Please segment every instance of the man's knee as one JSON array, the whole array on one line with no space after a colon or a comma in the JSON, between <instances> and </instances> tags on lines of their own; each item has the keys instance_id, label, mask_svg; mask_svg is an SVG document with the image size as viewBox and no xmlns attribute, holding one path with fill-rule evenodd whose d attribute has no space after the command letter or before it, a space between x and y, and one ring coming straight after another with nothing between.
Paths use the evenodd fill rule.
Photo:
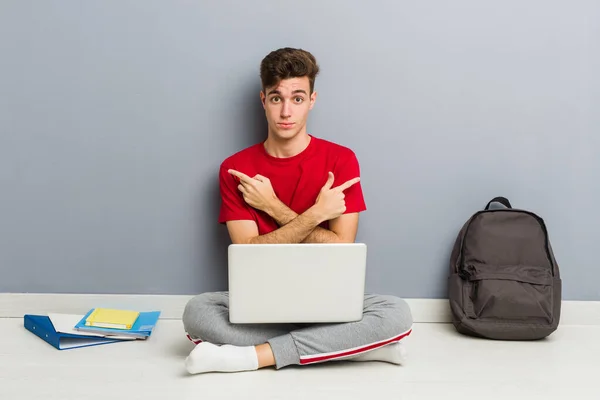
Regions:
<instances>
[{"instance_id":1,"label":"man's knee","mask_svg":"<svg viewBox=\"0 0 600 400\"><path fill-rule=\"evenodd\" d=\"M395 296L387 295L378 295L374 303L376 310L375 312L380 316L382 325L386 328L384 329L388 334L390 338L408 333L412 329L413 319L411 310L407 302L403 299Z\"/></svg>"},{"instance_id":2,"label":"man's knee","mask_svg":"<svg viewBox=\"0 0 600 400\"><path fill-rule=\"evenodd\" d=\"M192 338L201 339L205 336L206 330L215 325L215 318L218 318L227 308L227 303L224 298L225 294L218 292L207 292L192 297L185 306L182 318L184 329Z\"/></svg>"},{"instance_id":3,"label":"man's knee","mask_svg":"<svg viewBox=\"0 0 600 400\"><path fill-rule=\"evenodd\" d=\"M393 304L392 310L393 318L396 322L398 330L403 333L409 331L412 327L413 323L413 319L411 310L409 305L403 298L394 297L390 300Z\"/></svg>"}]
</instances>

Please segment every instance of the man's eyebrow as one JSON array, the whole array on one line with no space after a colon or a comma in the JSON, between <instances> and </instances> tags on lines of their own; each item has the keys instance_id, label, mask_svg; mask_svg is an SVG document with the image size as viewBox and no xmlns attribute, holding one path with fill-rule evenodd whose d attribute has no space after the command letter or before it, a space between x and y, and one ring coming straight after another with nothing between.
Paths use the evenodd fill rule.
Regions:
<instances>
[{"instance_id":1,"label":"man's eyebrow","mask_svg":"<svg viewBox=\"0 0 600 400\"><path fill-rule=\"evenodd\" d=\"M307 94L307 93L305 90L301 89L297 89L292 92L292 94L296 94L300 93ZM274 94L281 95L281 93L279 90L275 89L268 92L268 95Z\"/></svg>"}]
</instances>

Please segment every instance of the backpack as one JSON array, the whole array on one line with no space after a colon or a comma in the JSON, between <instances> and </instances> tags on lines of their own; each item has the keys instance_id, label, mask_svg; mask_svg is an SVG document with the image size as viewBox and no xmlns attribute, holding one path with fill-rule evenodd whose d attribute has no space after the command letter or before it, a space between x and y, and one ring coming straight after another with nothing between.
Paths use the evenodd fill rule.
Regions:
<instances>
[{"instance_id":1,"label":"backpack","mask_svg":"<svg viewBox=\"0 0 600 400\"><path fill-rule=\"evenodd\" d=\"M458 333L483 338L501 340L534 340L546 337L557 329L560 320L562 287L558 265L553 253L545 223L542 218L530 211L514 209L506 197L496 197L489 202L484 209L475 213L465 223L459 232L451 253L448 292L453 324ZM492 203L501 203L505 208L494 209L490 207Z\"/></svg>"}]
</instances>

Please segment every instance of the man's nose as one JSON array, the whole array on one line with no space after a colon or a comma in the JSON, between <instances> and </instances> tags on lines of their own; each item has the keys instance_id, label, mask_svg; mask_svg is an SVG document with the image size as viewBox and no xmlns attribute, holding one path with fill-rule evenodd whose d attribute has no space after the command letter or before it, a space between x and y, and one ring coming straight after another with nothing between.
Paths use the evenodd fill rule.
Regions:
<instances>
[{"instance_id":1,"label":"man's nose","mask_svg":"<svg viewBox=\"0 0 600 400\"><path fill-rule=\"evenodd\" d=\"M284 101L281 108L281 116L282 118L286 118L291 116L291 106L288 101Z\"/></svg>"}]
</instances>

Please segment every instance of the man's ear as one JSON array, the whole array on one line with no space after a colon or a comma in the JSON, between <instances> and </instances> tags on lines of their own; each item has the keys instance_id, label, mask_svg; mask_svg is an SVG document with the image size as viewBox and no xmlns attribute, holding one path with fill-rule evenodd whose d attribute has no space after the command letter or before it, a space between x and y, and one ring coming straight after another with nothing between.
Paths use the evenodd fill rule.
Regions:
<instances>
[{"instance_id":1,"label":"man's ear","mask_svg":"<svg viewBox=\"0 0 600 400\"><path fill-rule=\"evenodd\" d=\"M263 106L264 109L265 107L265 103L266 97L263 91L261 89L260 94L261 103Z\"/></svg>"},{"instance_id":2,"label":"man's ear","mask_svg":"<svg viewBox=\"0 0 600 400\"><path fill-rule=\"evenodd\" d=\"M310 108L308 109L312 109L315 103L317 96L317 92L315 91L313 91L310 97Z\"/></svg>"}]
</instances>

